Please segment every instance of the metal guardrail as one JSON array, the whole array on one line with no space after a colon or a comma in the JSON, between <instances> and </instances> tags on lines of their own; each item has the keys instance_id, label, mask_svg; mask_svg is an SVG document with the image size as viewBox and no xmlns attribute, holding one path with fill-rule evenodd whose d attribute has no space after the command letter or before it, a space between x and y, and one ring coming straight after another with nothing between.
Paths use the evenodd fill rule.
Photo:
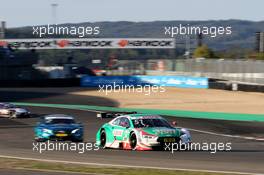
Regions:
<instances>
[{"instance_id":1,"label":"metal guardrail","mask_svg":"<svg viewBox=\"0 0 264 175\"><path fill-rule=\"evenodd\" d=\"M125 73L125 75L131 74L135 74L160 75L177 75L192 76L205 77L219 79L241 82L261 84L264 84L264 61L258 60L241 60L219 59L179 59L175 60L164 59L160 60L147 60L143 61L127 60L122 60L122 68L115 71L111 71L115 74L121 75Z\"/></svg>"},{"instance_id":2,"label":"metal guardrail","mask_svg":"<svg viewBox=\"0 0 264 175\"><path fill-rule=\"evenodd\" d=\"M264 84L264 61L246 60L233 60L219 59L215 60L201 59L195 60L197 59L190 59L188 60L176 60L174 64L175 64L175 68L172 72L176 72L179 74L186 74L194 76L204 76L210 78L222 79L227 80L241 82L251 83Z\"/></svg>"}]
</instances>

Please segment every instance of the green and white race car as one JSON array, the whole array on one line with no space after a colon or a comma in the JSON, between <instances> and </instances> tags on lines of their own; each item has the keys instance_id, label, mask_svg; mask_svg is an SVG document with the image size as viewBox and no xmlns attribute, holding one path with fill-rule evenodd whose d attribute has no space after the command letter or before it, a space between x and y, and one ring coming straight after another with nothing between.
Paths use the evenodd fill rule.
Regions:
<instances>
[{"instance_id":1,"label":"green and white race car","mask_svg":"<svg viewBox=\"0 0 264 175\"><path fill-rule=\"evenodd\" d=\"M167 120L162 117L157 115L135 114L131 114L127 115L123 115L115 118L109 122L104 124L98 131L96 135L96 143L103 148L114 148L136 150L152 150L156 148L164 148L165 143L177 143L181 142L187 144L191 142L191 137L189 131L183 128L176 128L171 125Z\"/></svg>"}]
</instances>

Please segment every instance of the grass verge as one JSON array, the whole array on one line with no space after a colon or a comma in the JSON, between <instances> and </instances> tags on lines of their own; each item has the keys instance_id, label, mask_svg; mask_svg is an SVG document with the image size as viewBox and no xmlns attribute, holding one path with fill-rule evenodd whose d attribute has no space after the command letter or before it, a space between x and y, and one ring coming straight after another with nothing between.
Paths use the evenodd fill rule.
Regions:
<instances>
[{"instance_id":1,"label":"grass verge","mask_svg":"<svg viewBox=\"0 0 264 175\"><path fill-rule=\"evenodd\" d=\"M217 120L224 120L241 121L262 122L264 122L264 115L262 114L246 114L232 113L210 112L187 111L181 110L175 110L153 109L148 109L126 108L121 108L113 107L99 106L81 105L59 104L54 104L36 103L32 103L14 102L14 104L22 106L50 107L55 108L69 109L82 110L88 110L107 111L118 112L122 112L127 111L125 112L135 111L140 113L149 114L154 114L170 116L188 118L206 119Z\"/></svg>"},{"instance_id":2,"label":"grass verge","mask_svg":"<svg viewBox=\"0 0 264 175\"><path fill-rule=\"evenodd\" d=\"M226 175L225 173L205 172L194 171L172 170L165 170L145 168L136 168L114 167L96 166L86 165L82 165L63 163L53 163L31 160L23 160L12 158L0 158L0 169L22 169L29 170L50 171L69 172L89 174L95 174L128 175L176 175L174 174L181 175Z\"/></svg>"}]
</instances>

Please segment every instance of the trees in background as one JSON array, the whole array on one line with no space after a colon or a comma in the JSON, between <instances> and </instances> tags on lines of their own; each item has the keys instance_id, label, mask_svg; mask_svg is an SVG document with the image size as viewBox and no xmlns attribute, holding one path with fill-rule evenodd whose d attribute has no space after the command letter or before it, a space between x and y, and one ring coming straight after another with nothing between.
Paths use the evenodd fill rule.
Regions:
<instances>
[{"instance_id":1,"label":"trees in background","mask_svg":"<svg viewBox=\"0 0 264 175\"><path fill-rule=\"evenodd\" d=\"M209 49L207 45L203 45L201 46L196 48L193 54L193 57L196 58L215 58L215 56L214 52L210 49Z\"/></svg>"},{"instance_id":2,"label":"trees in background","mask_svg":"<svg viewBox=\"0 0 264 175\"><path fill-rule=\"evenodd\" d=\"M264 60L264 53L257 53L256 58L262 60Z\"/></svg>"}]
</instances>

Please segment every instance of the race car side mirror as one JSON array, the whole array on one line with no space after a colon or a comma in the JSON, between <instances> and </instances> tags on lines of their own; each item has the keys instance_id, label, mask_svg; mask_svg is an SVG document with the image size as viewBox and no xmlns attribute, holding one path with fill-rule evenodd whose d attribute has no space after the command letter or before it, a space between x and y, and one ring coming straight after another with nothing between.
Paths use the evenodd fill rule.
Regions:
<instances>
[{"instance_id":1,"label":"race car side mirror","mask_svg":"<svg viewBox=\"0 0 264 175\"><path fill-rule=\"evenodd\" d=\"M172 124L172 126L177 126L177 122L175 121L173 121Z\"/></svg>"}]
</instances>

